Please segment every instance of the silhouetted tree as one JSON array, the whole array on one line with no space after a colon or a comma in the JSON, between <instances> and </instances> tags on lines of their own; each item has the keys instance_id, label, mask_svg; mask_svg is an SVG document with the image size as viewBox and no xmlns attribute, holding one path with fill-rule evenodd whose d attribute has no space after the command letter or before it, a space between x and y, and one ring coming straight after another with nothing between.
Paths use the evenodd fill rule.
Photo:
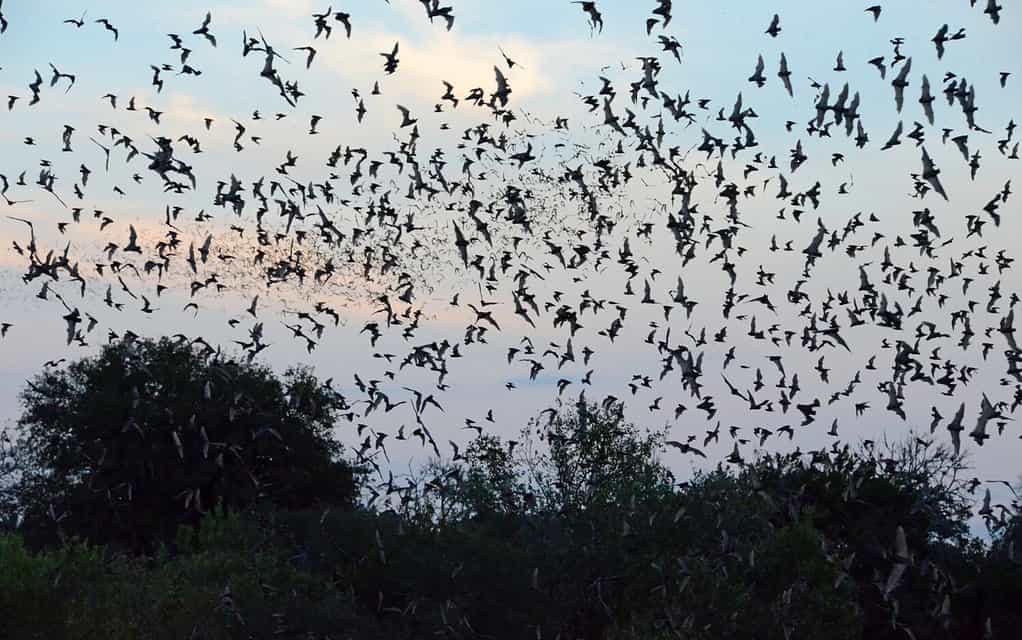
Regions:
<instances>
[{"instance_id":1,"label":"silhouetted tree","mask_svg":"<svg viewBox=\"0 0 1022 640\"><path fill-rule=\"evenodd\" d=\"M32 466L19 480L15 490L24 511L24 531L31 545L48 544L63 536L77 535L96 543L111 543L137 550L153 549L153 543L171 538L179 524L195 524L215 503L236 510L263 500L285 510L320 505L351 506L356 490L352 467L341 459L342 446L330 435L345 401L303 369L289 370L280 380L266 367L203 353L189 343L163 339L120 341L105 346L97 356L82 359L61 370L46 370L30 381L21 396L24 411L18 422Z\"/></svg>"},{"instance_id":2,"label":"silhouetted tree","mask_svg":"<svg viewBox=\"0 0 1022 640\"><path fill-rule=\"evenodd\" d=\"M595 513L612 506L634 505L638 502L658 502L672 491L673 476L657 457L663 445L663 434L643 431L635 425L624 420L624 403L609 401L599 405L581 397L578 401L549 414L549 420L534 420L530 426L532 432L547 445L546 451L528 448L536 453L527 464L536 492L546 508L566 513Z\"/></svg>"}]
</instances>

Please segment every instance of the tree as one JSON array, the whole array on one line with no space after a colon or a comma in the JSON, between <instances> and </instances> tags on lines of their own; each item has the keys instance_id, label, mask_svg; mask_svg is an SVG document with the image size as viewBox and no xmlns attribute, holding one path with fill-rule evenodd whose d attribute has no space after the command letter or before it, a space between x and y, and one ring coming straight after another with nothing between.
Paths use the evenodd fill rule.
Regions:
<instances>
[{"instance_id":1,"label":"tree","mask_svg":"<svg viewBox=\"0 0 1022 640\"><path fill-rule=\"evenodd\" d=\"M106 345L96 357L84 358L61 370L47 370L35 377L21 394L23 413L19 421L24 448L32 459L14 489L24 513L25 538L36 547L73 534L95 543L110 543L136 550L152 550L155 543L172 538L179 524L194 524L218 502L228 509L241 509L263 500L286 510L328 504L337 507L350 507L356 490L353 468L341 459L342 446L330 436L339 412L347 408L342 396L319 383L307 369L291 369L280 379L263 366L199 352L190 342L164 340L123 340Z\"/></svg>"},{"instance_id":2,"label":"tree","mask_svg":"<svg viewBox=\"0 0 1022 640\"><path fill-rule=\"evenodd\" d=\"M891 442L885 437L879 448L875 446L864 447L860 453L865 458L882 469L884 477L902 492L912 497L911 510L925 515L931 540L953 543L964 542L968 537L968 521L971 516L971 504L965 472L969 470L967 455L964 451L956 452L949 444L936 442L931 439L910 434L907 438Z\"/></svg>"},{"instance_id":3,"label":"tree","mask_svg":"<svg viewBox=\"0 0 1022 640\"><path fill-rule=\"evenodd\" d=\"M458 512L461 518L485 519L499 515L513 515L522 513L529 505L528 494L521 481L520 464L515 458L513 449L502 442L498 437L487 434L478 437L470 443L463 455L464 466L456 484L457 490L455 504L459 506Z\"/></svg>"},{"instance_id":4,"label":"tree","mask_svg":"<svg viewBox=\"0 0 1022 640\"><path fill-rule=\"evenodd\" d=\"M771 517L776 527L804 519L828 542L828 553L844 579L854 585L865 638L940 637L976 637L974 630L983 628L982 599L976 595L977 572L983 552L968 535L969 502L968 485L962 478L967 468L965 458L948 447L911 434L902 441L865 444L856 450L847 445L804 455L772 455L744 469L749 484L756 486L779 507ZM946 612L945 603L951 604L951 613Z\"/></svg>"},{"instance_id":5,"label":"tree","mask_svg":"<svg viewBox=\"0 0 1022 640\"><path fill-rule=\"evenodd\" d=\"M12 531L17 528L19 513L16 491L16 486L29 464L26 448L13 436L10 428L4 427L0 434L0 533Z\"/></svg>"},{"instance_id":6,"label":"tree","mask_svg":"<svg viewBox=\"0 0 1022 640\"><path fill-rule=\"evenodd\" d=\"M536 492L550 508L566 513L597 512L610 507L647 502L656 503L671 493L674 478L657 456L663 445L664 434L645 432L624 420L624 404L610 399L598 406L581 396L574 406L557 408L546 423L535 419L530 426L548 446L548 452L534 455L527 465L532 473Z\"/></svg>"}]
</instances>

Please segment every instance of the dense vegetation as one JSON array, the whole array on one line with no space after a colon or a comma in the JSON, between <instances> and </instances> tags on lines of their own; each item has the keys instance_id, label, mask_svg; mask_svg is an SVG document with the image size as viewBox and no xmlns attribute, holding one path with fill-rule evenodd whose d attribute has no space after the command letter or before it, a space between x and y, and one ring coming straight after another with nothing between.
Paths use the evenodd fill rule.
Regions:
<instances>
[{"instance_id":1,"label":"dense vegetation","mask_svg":"<svg viewBox=\"0 0 1022 640\"><path fill-rule=\"evenodd\" d=\"M658 459L666 434L648 432L626 422L618 402L565 404L531 422L513 442L483 435L450 459L432 460L415 479L378 482L355 460L345 463L328 430L346 409L344 402L305 370L278 379L266 369L198 353L186 345L164 341L111 344L99 356L36 377L23 395L21 437L4 443L4 529L0 542L0 638L962 638L1011 637L1022 624L1019 503L984 509L990 540L978 541L967 527L976 485L963 479L964 461L949 450L916 437L898 443L769 457L707 471L680 483ZM130 500L116 492L126 482L135 486ZM213 443L233 452L218 463ZM184 492L202 489L200 507Z\"/></svg>"}]
</instances>

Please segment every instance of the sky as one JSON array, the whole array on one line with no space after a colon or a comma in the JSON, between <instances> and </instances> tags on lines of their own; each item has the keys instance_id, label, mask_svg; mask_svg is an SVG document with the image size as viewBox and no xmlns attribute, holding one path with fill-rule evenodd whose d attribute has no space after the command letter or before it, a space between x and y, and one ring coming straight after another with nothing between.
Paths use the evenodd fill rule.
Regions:
<instances>
[{"instance_id":1,"label":"sky","mask_svg":"<svg viewBox=\"0 0 1022 640\"><path fill-rule=\"evenodd\" d=\"M997 23L964 0L885 4L878 21L864 11L867 3L675 3L671 24L644 28L657 2L598 1L603 30L593 30L578 3L529 0L511 3L450 0L456 20L449 32L415 0L367 0L330 6L351 15L351 39L335 20L331 37L316 37L313 16L329 4L292 0L249 2L7 2L2 8L10 27L0 38L0 95L20 97L9 111L0 109L0 171L11 183L7 198L28 201L0 208L0 321L14 325L0 344L0 421L17 419L17 392L44 362L93 354L110 331L155 336L181 333L230 348L254 323L244 310L257 293L269 347L259 358L276 369L307 363L354 400L353 372L380 381L393 400L410 398L405 386L436 391L434 373L395 368L382 353L401 359L413 343L460 342L463 357L450 360L443 412L429 422L438 443L469 441L468 417L507 439L558 397L557 381L571 381L563 397L614 395L626 400L632 420L655 429L667 426L676 441L723 424L721 442L706 446L707 461L671 451L664 458L680 476L720 460L733 446L726 427L741 426L743 453L828 446L834 418L845 443L927 431L934 407L944 418L934 437L947 441L946 423L964 401L966 434L975 424L983 395L1011 404L1016 382L1005 377L1004 339L996 330L1020 281L1015 267L998 274L992 258L1022 231L1013 198L1002 203L1000 227L988 221L981 236L968 237L968 222L1015 177L1018 164L997 146L1022 99L1022 18L1009 6ZM302 203L303 213L322 205L342 229L362 226L368 191L352 194L352 164L329 169L323 163L335 148L361 147L382 161L378 190L390 191L399 215L416 214L423 242L400 262L413 279L422 320L412 340L391 327L373 348L362 328L383 320L376 297L393 289L393 274L366 281L352 264L327 286L287 283L270 288L248 260L254 249L253 201L240 218L213 202L218 180L318 182L334 172L337 202ZM515 315L510 274L481 296L480 281L458 259L450 228L454 220L471 236L470 252L499 257L518 230L494 220L496 248L485 245L464 213L465 198L407 199L408 175L395 172L385 156L408 138L397 104L418 118L418 158L425 172L434 149L444 153L446 175L456 176L477 145L461 132L482 122L508 137L508 155L531 148L536 158L523 168L490 152L478 158L477 200L499 202L506 184L529 188L537 230L513 259L545 277L529 281L540 303L578 305L584 294L607 301L604 312L580 314L583 327L572 340L577 360L557 369L569 336L546 309L533 328ZM727 204L712 180L719 159L740 189L755 184L755 195L741 197L737 292L771 297L776 313L745 300L724 320L719 301L729 281L713 258L721 240L698 237L699 255L684 267L665 222L680 207L662 173L638 167L635 135L623 141L582 98L600 95L603 77L616 90L613 109L623 122L628 108L653 131L664 122L663 152L677 146L678 163L700 180L693 199L711 231L727 227ZM829 292L861 300L859 269L906 311L923 295L921 311L898 332L868 325L842 331L850 346L813 352L750 337L750 319L803 333L805 303L789 304L785 295L802 276L805 248L820 223L838 233L855 214L872 221L819 260L803 287L818 315ZM149 253L162 236L167 205L183 208L178 225L186 245L215 233L214 253L241 256L211 265L227 288L191 296L182 251L157 298L154 279L126 275L131 294L85 265L104 261L107 242L125 245L132 225ZM31 220L42 245L59 253L67 243L90 276L84 297L66 279L50 286L99 322L83 347L66 345L60 301L37 298L42 279L23 283L26 261L10 244L28 242L28 226L7 216ZM635 172L631 181L599 193L599 206L618 226L606 239L610 260L571 271L559 268L542 235L556 243L592 243L597 237L562 173L579 166L594 185L600 158ZM970 368L971 378L949 396L922 381L905 386L905 421L885 409L888 395L879 388L895 356L882 342L913 341L922 319L954 337L922 344L920 360ZM127 163L125 146L115 148L105 171L100 124L116 128L147 154L156 150L151 138L167 136L198 177L195 190L169 195L143 156ZM815 422L802 428L797 411L754 412L730 394L721 375L744 390L761 370L766 386L757 398L777 400L777 371L768 357L781 354L788 373L799 372L802 390L794 402L824 401ZM833 101L844 83L861 96L859 115L870 141L862 150L835 125L827 138L806 132L824 83ZM981 447L962 437L978 475L988 479L1017 479L1022 445L1014 420ZM660 340L703 353L703 390L714 397L718 413L708 421L674 371L661 380ZM640 80L646 56L660 56L659 91L690 99L691 121L674 121L654 99L644 108L628 99L628 83ZM275 69L306 93L292 109L260 74L262 54L242 55L243 34L264 36L284 58ZM704 129L730 143L737 133L725 120L740 94L760 146L735 156L700 153ZM339 327L330 326L312 353L283 326L319 300L340 312ZM513 122L506 127L486 109L466 107L471 88L495 91L495 65L508 78ZM918 122L949 199L914 196L912 173L921 172L921 149L908 135ZM879 55L890 66L896 38L912 62L904 109L894 110L893 66L884 78L867 61ZM948 72L974 86L978 130L968 130L959 105L949 106L941 92ZM912 246L913 212L929 209L942 233L933 259ZM487 331L485 344L464 341L480 299L487 300L501 329ZM363 418L375 430L412 429L415 418L407 406ZM821 183L820 208L777 199L778 174L785 174L795 194ZM975 301L973 346L961 349L949 315ZM928 266L947 276L957 259L966 273L943 284L944 303L924 292ZM883 281L884 246L912 278L913 293ZM387 453L396 466L419 464L427 454L414 442L393 442ZM678 275L698 304L689 318L679 306L663 317ZM634 298L624 297L627 275L616 260L626 238L635 257ZM545 369L532 381L524 354L506 359L527 335ZM924 73L934 95L935 124L929 125L917 98ZM168 33L181 35L198 76L184 74ZM931 39L943 23L966 36L949 42L941 60ZM52 164L57 196L34 186L42 160ZM977 177L944 130L981 154ZM306 252L321 263L333 250L314 246L313 216L298 226L309 231ZM776 74L782 52L792 72L793 96L787 95ZM386 76L381 54L400 42L398 71ZM620 303L629 313L617 340L605 337ZM209 10L217 47L193 33ZM984 313L989 289L999 279L1002 297L997 313ZM73 195L81 163L93 171L82 199ZM796 141L810 159L795 172L787 166ZM851 396L826 403L859 372L862 381ZM28 106L35 69L43 78L40 103ZM102 303L108 284L126 308L119 313ZM680 42L679 61L659 45L662 34ZM444 80L454 85L461 107L442 102ZM900 120L904 127L901 145L881 150ZM290 152L299 158L287 178L275 170ZM57 231L70 216L68 207L82 206L82 222ZM751 431L758 426L776 431L762 449ZM64 125L73 126L73 152L61 152ZM187 134L201 140L202 154L193 154L179 138ZM793 252L770 251L771 239L792 240ZM774 286L756 285L756 270L776 274ZM824 354L831 382L822 381L813 367ZM765 86L748 81L762 55ZM134 295L147 295L157 312L143 314ZM51 65L76 79L51 85ZM156 91L151 65L164 65L162 90ZM364 101L368 113L358 122L352 90ZM341 439L358 443L352 424L339 426ZM638 303L649 280L658 304ZM764 33L775 12L781 20L777 38ZM628 388L634 376L651 376L651 387ZM705 329L711 339L701 346L685 336ZM597 351L590 366L580 363L583 345ZM775 430L788 423L796 429L791 442ZM308 69L300 46L317 48ZM246 128L238 152L234 120ZM833 315L845 327L849 317L840 305ZM145 106L161 111L159 125L148 117ZM722 371L727 351L735 347L735 361ZM725 325L729 336L719 343L711 337ZM83 27L63 23L86 12ZM108 18L119 37L95 23ZM567 130L553 128L557 117L568 118ZM961 256L985 246L985 258ZM985 360L979 344L996 343ZM839 52L848 71L833 70ZM212 218L192 222L200 209ZM116 110L102 95L116 94ZM133 95L138 111L124 109ZM865 367L875 354L877 372ZM675 419L678 402L689 408ZM27 170L25 187L14 183Z\"/></svg>"}]
</instances>

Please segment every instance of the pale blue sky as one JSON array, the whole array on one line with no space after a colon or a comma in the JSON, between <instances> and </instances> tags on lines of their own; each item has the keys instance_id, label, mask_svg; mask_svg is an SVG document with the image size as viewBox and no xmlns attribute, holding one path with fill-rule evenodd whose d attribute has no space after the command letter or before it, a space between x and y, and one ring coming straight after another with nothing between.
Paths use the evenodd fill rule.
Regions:
<instances>
[{"instance_id":1,"label":"pale blue sky","mask_svg":"<svg viewBox=\"0 0 1022 640\"><path fill-rule=\"evenodd\" d=\"M529 132L528 118L570 117L569 140L594 145L608 136L599 111L590 116L575 94L595 94L604 74L618 86L617 113L628 107L627 84L641 73L636 57L661 53L655 38L645 36L644 21L655 2L599 1L606 27L594 37L579 6L569 2L452 0L457 21L450 34L429 21L417 0L334 2L332 9L352 13L353 35L349 42L338 23L331 38L314 40L311 13L325 11L329 2L292 1L175 3L6 1L3 8L11 27L0 39L0 94L22 96L12 112L0 108L0 172L12 180L25 168L32 184L41 158L54 162L58 192L68 199L81 161L94 169L83 225L60 238L53 223L68 216L54 198L36 188L12 188L9 197L34 201L0 210L0 214L31 216L43 238L60 249L68 238L83 256L105 244L87 212L99 207L115 219L112 236L122 243L131 223L150 241L160 232L165 202L215 213L220 230L232 221L210 205L216 182L234 173L248 183L272 172L289 148L300 157L305 180L323 178L322 162L337 144L389 151L400 117L393 105L405 104L420 120L424 146L444 148L453 172L460 166L456 136L437 131L441 121L456 131L486 118L484 111L431 113L448 78L461 96L477 85L493 90L493 65L503 65L498 45L521 65L507 72L520 131ZM686 150L701 142L700 127L733 136L713 118L721 107L728 114L738 92L759 116L754 124L763 152L784 167L795 140L801 140L811 161L792 178L792 191L822 180L827 195L819 212L807 211L800 226L775 218L782 203L769 196L743 200L744 277L750 278L758 265L778 273L777 303L801 269L801 260L764 250L773 234L804 247L820 215L830 229L839 229L856 211L876 212L882 222L860 233L909 234L914 210L930 206L957 254L984 244L1011 249L1022 227L1009 200L1000 230L988 223L984 239L965 239L965 215L976 213L1018 170L995 149L1022 98L1022 20L1009 6L998 27L965 1L887 2L878 23L863 11L867 2L748 2L678 3L668 32L682 43L682 63L662 55L661 90L711 101L691 127L668 121L666 145ZM574 346L599 346L593 366L544 371L545 383L507 392L503 383L527 377L528 365L507 366L504 356L529 328L511 315L510 297L505 289L497 313L505 330L488 334L492 343L452 362L446 426L436 425L439 441L468 439L461 422L495 408L500 434L510 437L557 394L552 384L562 376L577 382L589 367L597 370L589 397L629 396L633 418L655 427L672 423L676 439L711 428L675 382L631 397L625 385L633 374L658 375L657 350L642 341L661 312L634 304L621 340L612 345L594 334L613 318L588 316ZM9 239L24 244L25 226L0 220L0 320L16 324L0 346L0 418L16 417L15 393L21 381L49 358L81 356L63 346L58 306L34 298L39 282L21 286L22 260L11 251ZM91 342L98 344L108 328L157 334L181 331L228 343L244 334L225 325L260 288L239 269L231 277L237 296L203 297L199 317L178 313L188 294L163 293L157 314L111 313L100 303L107 283L97 282L82 305L102 320ZM379 378L386 368L357 333L373 310L360 301L346 310L346 327L330 331L310 357L271 314L273 294L264 293L270 364L278 366L307 361L348 391L353 367ZM200 182L196 193L167 199L156 177L140 163L125 168L123 149L114 153L110 176L101 174L102 154L88 139L100 122L118 127L147 151L147 135L201 135L204 154L190 157ZM974 422L981 390L1010 401L1012 387L1000 387L1002 339L994 334L997 348L988 361L946 345L944 356L977 367L976 382L949 399L916 385L905 390L913 424L926 425L931 405L948 417L964 399ZM681 267L661 222L668 185L633 183L615 203L635 219L657 221L657 239L649 245L632 240L633 250L664 273L655 285L664 299ZM804 132L817 95L808 78L830 84L832 98L846 81L863 96L859 111L872 143L860 153L842 133L821 141ZM909 173L920 171L920 152L910 140L883 154L879 149L901 119L907 132L926 119L917 101L921 74L927 74L935 94L936 125L925 127L927 143L952 202L912 200ZM855 422L850 401L821 409L819 422L780 447L826 445L830 419L839 418L848 441L909 428L884 410L884 397L869 377L858 393L872 409ZM462 338L471 313L445 304L455 288L466 286L461 301L475 300L475 285L443 264L434 266L427 284L435 286L417 342ZM812 370L817 354L785 354L799 368L806 397L827 395L863 367L881 333L858 332L852 353L826 352L834 384L819 385ZM258 74L263 62L258 53L241 60L242 29L262 32L291 62L277 67L309 94L291 111ZM720 327L719 298L724 279L706 255L683 274L694 295L704 301L692 319L691 329ZM706 383L716 398L723 424L776 427L798 417L750 415L730 401L718 378L723 347L707 345ZM1010 422L1006 433L980 449L965 441L984 475L1013 478L1020 472L1018 427ZM814 295L859 286L855 264L881 261L880 245L855 260L824 259L806 290ZM892 88L866 60L882 55L889 64L895 36L914 62L903 113L894 113ZM939 89L948 69L976 87L977 121L993 135L967 131L959 107L949 108ZM609 271L575 284L553 273L541 300L556 288L620 300L624 279L613 265ZM179 63L166 33L183 35L199 78L164 72L165 89L157 95L150 84L152 63ZM975 182L954 146L940 143L942 127L969 134L984 163ZM771 381L771 347L736 341L751 369L727 373L744 388L758 366ZM938 61L931 37L944 22L967 33ZM160 127L123 109L130 95L164 112ZM323 294L339 300L346 292L289 291L283 305L294 310ZM401 42L401 66L395 75L383 77L381 56L396 40ZM234 152L232 117L264 141ZM562 347L567 336L546 321L533 334L538 351L550 340ZM218 48L189 34L210 9ZM50 86L49 62L78 79L70 93ZM782 51L790 64L795 96L789 99L775 74ZM941 311L927 299L927 318L948 329L948 314L966 300L960 296ZM26 105L34 68L43 75L42 102L31 110ZM358 88L370 109L362 126L355 122L351 89ZM702 210L724 219L712 188L701 192ZM1013 269L1001 277L1003 304L1021 282ZM63 124L75 126L74 154L60 153ZM748 81L762 53L767 83L761 90ZM677 308L671 318L672 343L690 326ZM429 385L430 378L404 373L393 385L397 399L401 383ZM320 50L309 71L296 47L309 44ZM776 11L783 30L775 40L763 33ZM379 345L399 355L407 347L393 334ZM121 31L118 42L92 19L107 18ZM990 280L978 279L969 297L984 300ZM306 136L311 114L321 115L320 136ZM61 20L79 16L87 5L86 26L78 30ZM774 320L757 312L763 324L795 320L793 307ZM732 319L728 326L737 341L749 323ZM691 407L677 423L670 411L679 400ZM416 459L416 448L394 449L392 458ZM900 262L925 262L906 248L897 251ZM99 97L110 90L120 97L117 111ZM662 413L646 410L656 396L664 396ZM727 176L742 183L740 157ZM840 50L848 72L831 71ZM985 316L976 319L977 334L996 319ZM1013 73L1004 89L997 82L1001 71ZM203 131L204 116L217 118L212 131ZM831 167L834 152L846 154L845 163ZM848 196L834 195L842 181L850 184ZM547 148L542 160L553 162L559 150ZM131 183L135 170L146 177L142 186ZM725 438L715 454L727 454L731 442ZM384 95L367 95L377 79ZM783 127L787 119L799 122L792 134ZM280 123L271 118L277 110L290 114ZM112 193L114 184L128 191L123 199ZM38 146L22 145L24 136L34 136ZM353 211L338 210L338 217L354 220ZM393 415L390 426L414 418ZM205 229L186 229L201 241ZM539 137L536 151L554 138ZM680 470L691 461L671 458ZM776 179L765 190L776 194Z\"/></svg>"}]
</instances>

